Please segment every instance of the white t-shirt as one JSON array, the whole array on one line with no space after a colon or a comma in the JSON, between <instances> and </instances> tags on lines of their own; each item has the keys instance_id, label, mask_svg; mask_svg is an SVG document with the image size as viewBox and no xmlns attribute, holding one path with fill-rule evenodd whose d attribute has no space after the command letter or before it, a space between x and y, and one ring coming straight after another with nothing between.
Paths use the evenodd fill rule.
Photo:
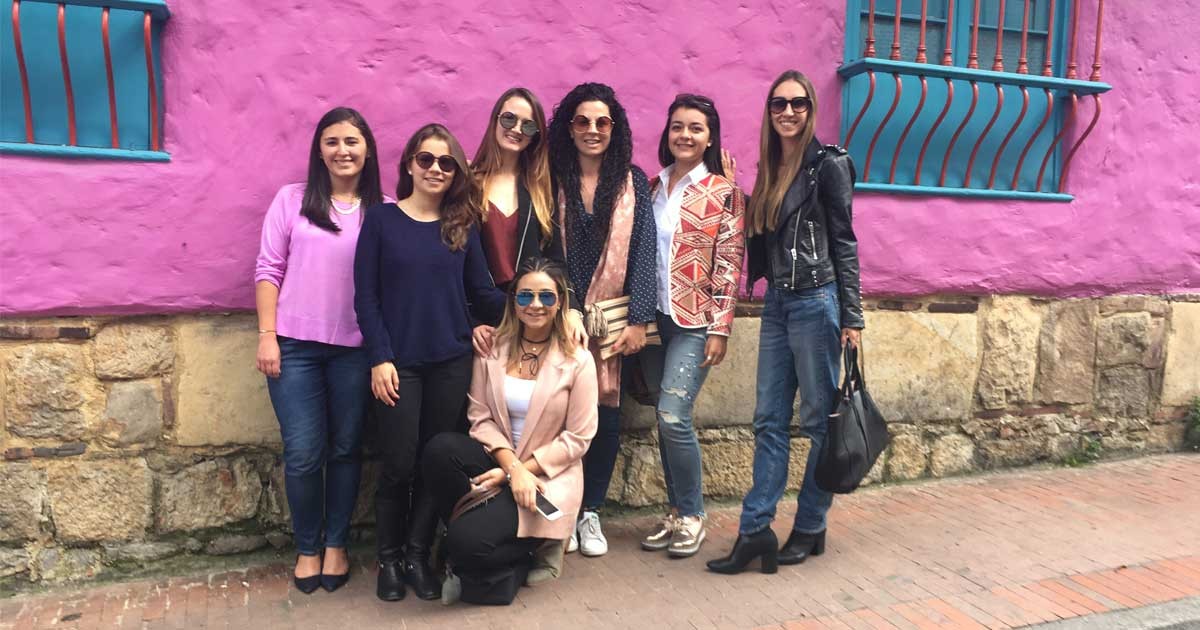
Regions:
<instances>
[{"instance_id":1,"label":"white t-shirt","mask_svg":"<svg viewBox=\"0 0 1200 630\"><path fill-rule=\"evenodd\" d=\"M505 375L505 396L507 409L512 429L512 443L515 450L518 446L523 431L536 381Z\"/></svg>"}]
</instances>

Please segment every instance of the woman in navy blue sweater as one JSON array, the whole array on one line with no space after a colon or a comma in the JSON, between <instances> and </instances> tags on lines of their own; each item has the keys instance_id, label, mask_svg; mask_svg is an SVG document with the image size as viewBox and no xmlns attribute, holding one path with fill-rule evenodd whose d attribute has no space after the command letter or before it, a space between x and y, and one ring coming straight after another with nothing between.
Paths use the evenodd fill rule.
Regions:
<instances>
[{"instance_id":1,"label":"woman in navy blue sweater","mask_svg":"<svg viewBox=\"0 0 1200 630\"><path fill-rule=\"evenodd\" d=\"M406 582L422 600L440 597L440 584L429 567L429 552L437 516L430 496L426 496L415 476L421 448L434 434L461 429L472 368L472 320L496 324L503 310L505 296L493 285L476 227L479 212L471 200L472 181L462 147L444 126L431 124L419 129L406 145L401 162L395 204L382 204L368 211L360 232L355 261L355 308L370 365L374 412L379 423L378 442L384 465L376 494L376 533L380 566L376 596L390 602L404 597Z\"/></svg>"}]
</instances>

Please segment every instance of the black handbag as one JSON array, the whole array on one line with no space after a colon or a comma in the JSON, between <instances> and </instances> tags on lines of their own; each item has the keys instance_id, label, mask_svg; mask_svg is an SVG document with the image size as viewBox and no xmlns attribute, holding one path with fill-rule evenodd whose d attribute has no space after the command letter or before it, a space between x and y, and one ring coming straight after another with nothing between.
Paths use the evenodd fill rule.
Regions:
<instances>
[{"instance_id":1,"label":"black handbag","mask_svg":"<svg viewBox=\"0 0 1200 630\"><path fill-rule=\"evenodd\" d=\"M890 441L887 424L868 392L863 373L858 364L859 349L847 346L843 354L843 382L837 393L836 405L829 417L827 435L815 471L815 481L820 489L833 493L849 493L857 489Z\"/></svg>"},{"instance_id":2,"label":"black handbag","mask_svg":"<svg viewBox=\"0 0 1200 630\"><path fill-rule=\"evenodd\" d=\"M466 568L456 569L452 572L458 577L461 589L459 598L465 602L483 605L510 605L515 598L519 589L523 585L532 564L532 555L526 555L511 565L492 568ZM458 500L452 510L449 522L452 523L465 514L483 505L501 493L500 486L473 485L471 489Z\"/></svg>"},{"instance_id":3,"label":"black handbag","mask_svg":"<svg viewBox=\"0 0 1200 630\"><path fill-rule=\"evenodd\" d=\"M519 560L513 565L490 569L462 570L456 572L461 584L461 601L479 605L510 605L523 585L533 562L532 555Z\"/></svg>"},{"instance_id":4,"label":"black handbag","mask_svg":"<svg viewBox=\"0 0 1200 630\"><path fill-rule=\"evenodd\" d=\"M656 407L659 399L664 356L660 348L644 348L640 352L625 358L622 365L621 385L622 391L639 404L643 406Z\"/></svg>"}]
</instances>

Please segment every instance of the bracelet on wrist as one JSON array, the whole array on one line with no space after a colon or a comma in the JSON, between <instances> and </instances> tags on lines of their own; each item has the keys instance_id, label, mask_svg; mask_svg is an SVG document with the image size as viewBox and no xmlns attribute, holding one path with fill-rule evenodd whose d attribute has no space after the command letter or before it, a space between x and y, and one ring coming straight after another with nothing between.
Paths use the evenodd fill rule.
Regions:
<instances>
[{"instance_id":1,"label":"bracelet on wrist","mask_svg":"<svg viewBox=\"0 0 1200 630\"><path fill-rule=\"evenodd\" d=\"M276 334L276 330L272 329L259 329L258 333L261 335L270 333L271 334Z\"/></svg>"}]
</instances>

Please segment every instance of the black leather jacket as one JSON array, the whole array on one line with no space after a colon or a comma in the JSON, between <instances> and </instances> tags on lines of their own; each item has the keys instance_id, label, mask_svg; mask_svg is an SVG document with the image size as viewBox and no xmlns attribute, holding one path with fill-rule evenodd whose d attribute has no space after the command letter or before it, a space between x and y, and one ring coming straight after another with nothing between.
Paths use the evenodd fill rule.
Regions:
<instances>
[{"instance_id":1,"label":"black leather jacket","mask_svg":"<svg viewBox=\"0 0 1200 630\"><path fill-rule=\"evenodd\" d=\"M777 228L749 239L747 248L749 260L748 287L765 276L773 288L784 291L816 287L838 281L841 327L862 329L865 325L862 312L857 241L852 225L852 199L855 169L845 149L834 145L821 145L815 138L806 150L801 169L784 197Z\"/></svg>"},{"instance_id":2,"label":"black leather jacket","mask_svg":"<svg viewBox=\"0 0 1200 630\"><path fill-rule=\"evenodd\" d=\"M518 250L514 268L519 270L526 260L539 256L556 260L565 265L565 258L561 231L557 223L553 222L549 242L543 245L544 234L541 225L534 214L530 192L519 179L517 185L518 207L517 212ZM573 289L569 289L569 307L578 310L583 308Z\"/></svg>"}]
</instances>

